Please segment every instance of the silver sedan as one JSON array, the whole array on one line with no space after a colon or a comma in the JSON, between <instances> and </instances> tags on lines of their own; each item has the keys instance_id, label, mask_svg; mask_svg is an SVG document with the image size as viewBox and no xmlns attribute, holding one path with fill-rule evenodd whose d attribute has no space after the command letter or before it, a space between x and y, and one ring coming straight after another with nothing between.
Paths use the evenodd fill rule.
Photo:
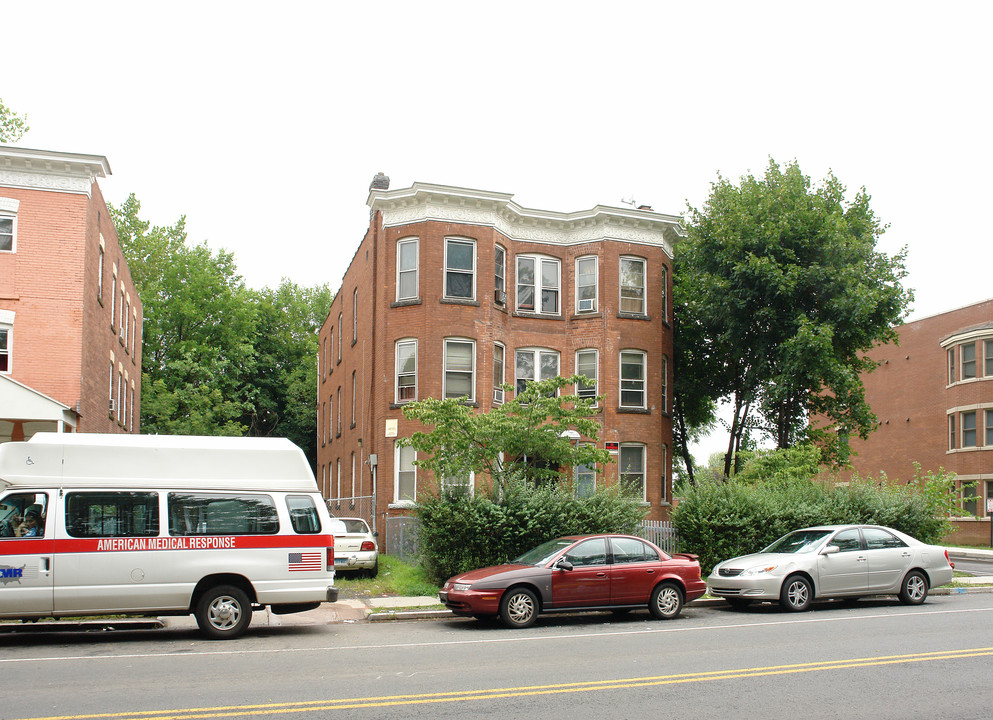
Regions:
<instances>
[{"instance_id":1,"label":"silver sedan","mask_svg":"<svg viewBox=\"0 0 993 720\"><path fill-rule=\"evenodd\" d=\"M726 599L734 607L743 607L754 601L774 601L790 612L806 610L814 599L833 598L855 599L872 595L897 595L902 603L913 605L923 603L931 587L942 585L951 581L953 573L946 549L926 544L898 531L886 527L866 525L835 525L806 528L789 533L760 552L731 559L717 564L707 581L709 595Z\"/></svg>"}]
</instances>

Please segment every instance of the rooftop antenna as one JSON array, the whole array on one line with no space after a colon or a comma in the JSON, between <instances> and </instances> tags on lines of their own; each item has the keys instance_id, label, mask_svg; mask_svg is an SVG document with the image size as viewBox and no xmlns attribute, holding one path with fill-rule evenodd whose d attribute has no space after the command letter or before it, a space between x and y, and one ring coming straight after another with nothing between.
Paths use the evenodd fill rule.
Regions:
<instances>
[{"instance_id":1,"label":"rooftop antenna","mask_svg":"<svg viewBox=\"0 0 993 720\"><path fill-rule=\"evenodd\" d=\"M622 198L621 201L623 204L627 204L633 207L637 207L633 194L632 194L627 198Z\"/></svg>"}]
</instances>

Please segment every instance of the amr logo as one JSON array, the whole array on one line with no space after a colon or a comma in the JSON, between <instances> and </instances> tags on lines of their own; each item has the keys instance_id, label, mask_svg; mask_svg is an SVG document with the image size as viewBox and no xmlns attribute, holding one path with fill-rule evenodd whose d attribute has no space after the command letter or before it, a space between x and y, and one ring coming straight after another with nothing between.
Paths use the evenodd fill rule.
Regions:
<instances>
[{"instance_id":1,"label":"amr logo","mask_svg":"<svg viewBox=\"0 0 993 720\"><path fill-rule=\"evenodd\" d=\"M25 566L17 567L0 565L0 583L5 587L8 583L15 582L20 583Z\"/></svg>"}]
</instances>

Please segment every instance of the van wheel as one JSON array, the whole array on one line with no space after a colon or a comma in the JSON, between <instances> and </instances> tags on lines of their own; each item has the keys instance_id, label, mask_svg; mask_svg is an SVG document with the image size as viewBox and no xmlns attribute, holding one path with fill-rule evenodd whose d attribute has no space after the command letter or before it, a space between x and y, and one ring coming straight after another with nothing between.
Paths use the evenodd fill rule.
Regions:
<instances>
[{"instance_id":1,"label":"van wheel","mask_svg":"<svg viewBox=\"0 0 993 720\"><path fill-rule=\"evenodd\" d=\"M209 589L200 597L195 610L195 617L201 633L209 639L231 639L239 636L246 630L251 620L252 610L248 597L244 591L234 586L217 586Z\"/></svg>"}]
</instances>

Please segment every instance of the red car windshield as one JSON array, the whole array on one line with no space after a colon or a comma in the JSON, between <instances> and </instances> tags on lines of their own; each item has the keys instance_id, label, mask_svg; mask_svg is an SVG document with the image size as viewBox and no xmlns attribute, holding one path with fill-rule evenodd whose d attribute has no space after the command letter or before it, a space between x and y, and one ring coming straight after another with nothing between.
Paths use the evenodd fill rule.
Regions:
<instances>
[{"instance_id":1,"label":"red car windshield","mask_svg":"<svg viewBox=\"0 0 993 720\"><path fill-rule=\"evenodd\" d=\"M554 556L564 549L573 544L576 540L565 538L559 538L542 544L513 560L511 564L517 564L541 566L546 564Z\"/></svg>"}]
</instances>

